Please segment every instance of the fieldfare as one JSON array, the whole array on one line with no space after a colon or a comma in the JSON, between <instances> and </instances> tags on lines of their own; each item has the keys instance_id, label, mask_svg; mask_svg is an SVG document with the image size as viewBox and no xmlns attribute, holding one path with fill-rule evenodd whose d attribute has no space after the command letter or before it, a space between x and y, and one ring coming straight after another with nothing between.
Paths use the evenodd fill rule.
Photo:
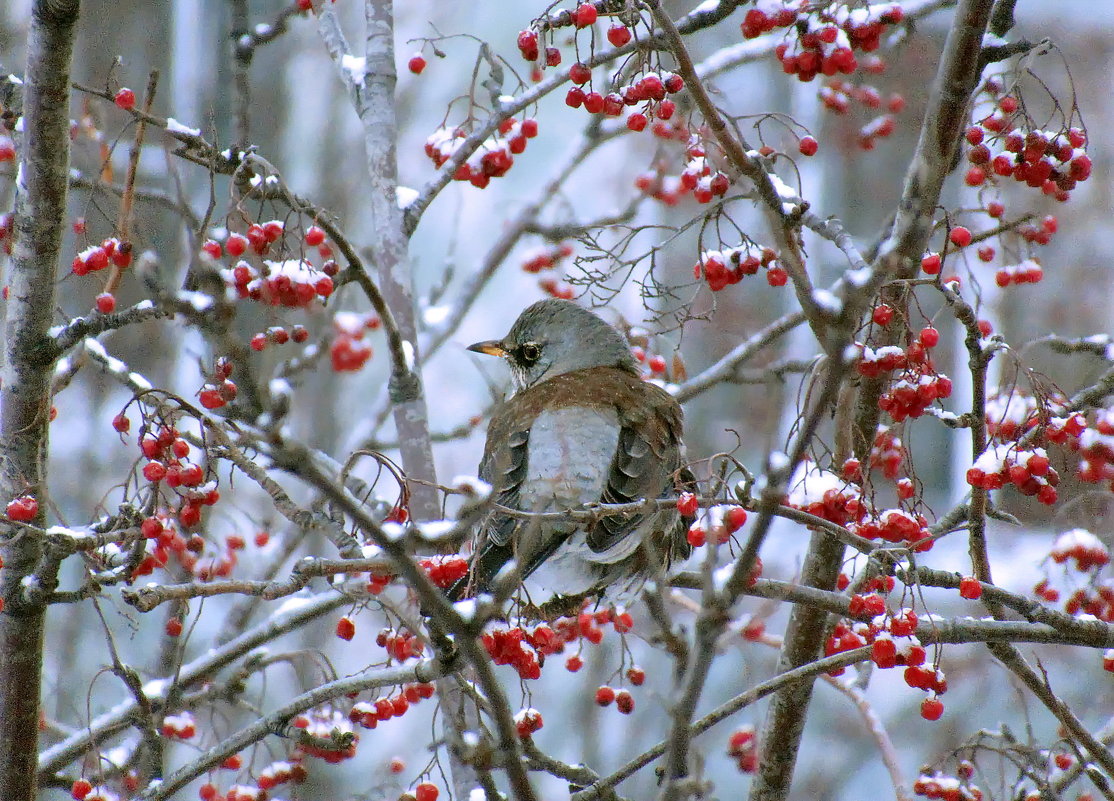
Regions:
<instances>
[{"instance_id":1,"label":"fieldfare","mask_svg":"<svg viewBox=\"0 0 1114 801\"><path fill-rule=\"evenodd\" d=\"M695 488L695 480L683 461L682 409L667 391L642 379L625 337L599 317L569 301L555 299L538 302L525 309L503 339L475 343L468 350L503 357L510 366L516 392L494 412L479 469L479 477L493 486L493 498L499 506L534 513L566 512L588 503L613 504L672 497ZM589 520L524 518L493 510L481 525L468 574L448 590L452 599L490 590L495 575L512 563L530 605L549 608L608 589L608 598L628 597L650 576L691 553L685 534L692 521L668 507Z\"/></svg>"}]
</instances>

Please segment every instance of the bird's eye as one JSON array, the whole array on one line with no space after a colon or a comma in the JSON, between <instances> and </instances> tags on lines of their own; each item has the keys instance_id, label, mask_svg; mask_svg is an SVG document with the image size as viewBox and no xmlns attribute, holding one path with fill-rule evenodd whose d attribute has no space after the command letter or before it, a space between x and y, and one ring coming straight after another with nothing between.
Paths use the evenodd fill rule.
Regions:
<instances>
[{"instance_id":1,"label":"bird's eye","mask_svg":"<svg viewBox=\"0 0 1114 801\"><path fill-rule=\"evenodd\" d=\"M523 344L520 350L522 360L528 363L536 362L540 358L541 352L541 348L537 343L531 342Z\"/></svg>"}]
</instances>

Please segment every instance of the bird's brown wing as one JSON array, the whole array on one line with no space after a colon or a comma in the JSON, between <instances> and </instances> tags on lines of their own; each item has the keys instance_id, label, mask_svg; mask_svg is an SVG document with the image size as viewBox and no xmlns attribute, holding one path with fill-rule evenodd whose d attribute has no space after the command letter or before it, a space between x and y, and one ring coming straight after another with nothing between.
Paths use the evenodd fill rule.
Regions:
<instances>
[{"instance_id":1,"label":"bird's brown wing","mask_svg":"<svg viewBox=\"0 0 1114 801\"><path fill-rule=\"evenodd\" d=\"M622 425L618 444L600 502L606 504L622 504L644 499L654 499L674 494L692 483L692 476L683 465L681 439L682 413L678 404L668 393L658 387L617 371L610 371L603 383L610 384L610 394L618 400L617 407ZM587 544L596 553L610 549L625 537L635 532L646 522L647 513L641 511L628 514L603 517L587 530ZM676 515L658 515L658 518L676 523Z\"/></svg>"}]
</instances>

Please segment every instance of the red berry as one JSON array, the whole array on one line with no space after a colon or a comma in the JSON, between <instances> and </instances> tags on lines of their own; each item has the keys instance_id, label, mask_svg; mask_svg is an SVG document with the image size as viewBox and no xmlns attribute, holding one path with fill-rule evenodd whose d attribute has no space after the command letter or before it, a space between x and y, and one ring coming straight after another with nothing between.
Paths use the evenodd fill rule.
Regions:
<instances>
[{"instance_id":1,"label":"red berry","mask_svg":"<svg viewBox=\"0 0 1114 801\"><path fill-rule=\"evenodd\" d=\"M348 617L346 616L339 619L336 625L336 636L344 640L348 641L352 640L355 634L355 623Z\"/></svg>"},{"instance_id":2,"label":"red berry","mask_svg":"<svg viewBox=\"0 0 1114 801\"><path fill-rule=\"evenodd\" d=\"M78 779L73 782L71 789L71 796L78 801L82 801L92 792L92 785L87 779Z\"/></svg>"},{"instance_id":3,"label":"red berry","mask_svg":"<svg viewBox=\"0 0 1114 801\"><path fill-rule=\"evenodd\" d=\"M117 91L114 100L115 104L120 108L126 110L130 110L135 107L136 97L134 91L129 88L125 87Z\"/></svg>"},{"instance_id":4,"label":"red berry","mask_svg":"<svg viewBox=\"0 0 1114 801\"><path fill-rule=\"evenodd\" d=\"M812 156L816 154L818 150L818 142L813 136L805 136L800 139L798 147L801 154L805 156Z\"/></svg>"},{"instance_id":5,"label":"red berry","mask_svg":"<svg viewBox=\"0 0 1114 801\"><path fill-rule=\"evenodd\" d=\"M633 686L640 686L644 684L646 676L644 671L641 667L633 666L627 670L627 677Z\"/></svg>"},{"instance_id":6,"label":"red berry","mask_svg":"<svg viewBox=\"0 0 1114 801\"><path fill-rule=\"evenodd\" d=\"M687 492L680 494L677 504L677 510L683 516L688 517L692 517L696 514L698 507L698 500L695 494Z\"/></svg>"},{"instance_id":7,"label":"red berry","mask_svg":"<svg viewBox=\"0 0 1114 801\"><path fill-rule=\"evenodd\" d=\"M238 233L234 233L229 236L226 244L226 248L229 254L234 257L239 257L245 253L249 243L246 237Z\"/></svg>"},{"instance_id":8,"label":"red berry","mask_svg":"<svg viewBox=\"0 0 1114 801\"><path fill-rule=\"evenodd\" d=\"M944 708L942 702L935 698L927 698L922 701L921 708L921 715L925 720L934 721L938 720L942 715Z\"/></svg>"},{"instance_id":9,"label":"red berry","mask_svg":"<svg viewBox=\"0 0 1114 801\"><path fill-rule=\"evenodd\" d=\"M872 315L873 322L883 327L887 326L892 321L894 314L893 310L889 305L882 304L874 308Z\"/></svg>"},{"instance_id":10,"label":"red berry","mask_svg":"<svg viewBox=\"0 0 1114 801\"><path fill-rule=\"evenodd\" d=\"M600 686L596 692L595 697L595 701L598 705L606 707L612 703L616 697L616 691L611 686Z\"/></svg>"},{"instance_id":11,"label":"red berry","mask_svg":"<svg viewBox=\"0 0 1114 801\"><path fill-rule=\"evenodd\" d=\"M145 479L151 482L157 482L166 477L167 473L166 465L159 461L150 461L143 467L142 472Z\"/></svg>"},{"instance_id":12,"label":"red berry","mask_svg":"<svg viewBox=\"0 0 1114 801\"><path fill-rule=\"evenodd\" d=\"M787 273L782 267L771 267L766 274L767 280L770 286L778 287L783 286L787 283L788 277Z\"/></svg>"},{"instance_id":13,"label":"red berry","mask_svg":"<svg viewBox=\"0 0 1114 801\"><path fill-rule=\"evenodd\" d=\"M257 352L265 349L267 345L268 341L267 335L264 333L258 333L253 336L250 341L250 347Z\"/></svg>"},{"instance_id":14,"label":"red berry","mask_svg":"<svg viewBox=\"0 0 1114 801\"><path fill-rule=\"evenodd\" d=\"M424 57L420 54L414 54L408 61L408 68L413 74L418 75L426 68L427 63Z\"/></svg>"},{"instance_id":15,"label":"red berry","mask_svg":"<svg viewBox=\"0 0 1114 801\"><path fill-rule=\"evenodd\" d=\"M113 418L112 423L113 428L119 433L124 434L129 432L131 423L129 418L121 412Z\"/></svg>"},{"instance_id":16,"label":"red berry","mask_svg":"<svg viewBox=\"0 0 1114 801\"><path fill-rule=\"evenodd\" d=\"M591 78L591 69L586 65L578 61L569 68L569 78L572 83L580 85L588 82Z\"/></svg>"},{"instance_id":17,"label":"red berry","mask_svg":"<svg viewBox=\"0 0 1114 801\"><path fill-rule=\"evenodd\" d=\"M180 618L175 617L168 620L167 621L164 628L168 637L176 638L180 636L183 630L183 624Z\"/></svg>"},{"instance_id":18,"label":"red berry","mask_svg":"<svg viewBox=\"0 0 1114 801\"><path fill-rule=\"evenodd\" d=\"M594 5L590 3L581 3L572 13L572 20L575 27L581 29L593 25L596 21L598 16L598 12Z\"/></svg>"},{"instance_id":19,"label":"red berry","mask_svg":"<svg viewBox=\"0 0 1114 801\"><path fill-rule=\"evenodd\" d=\"M724 516L724 525L727 530L732 533L736 531L744 525L747 519L747 511L741 507L736 506L731 508Z\"/></svg>"},{"instance_id":20,"label":"red berry","mask_svg":"<svg viewBox=\"0 0 1114 801\"><path fill-rule=\"evenodd\" d=\"M961 597L971 600L976 600L982 596L982 587L979 581L974 577L968 576L960 580L959 590Z\"/></svg>"},{"instance_id":21,"label":"red berry","mask_svg":"<svg viewBox=\"0 0 1114 801\"><path fill-rule=\"evenodd\" d=\"M634 708L634 699L630 692L626 689L622 689L616 693L615 698L617 708L621 714L631 714Z\"/></svg>"},{"instance_id":22,"label":"red berry","mask_svg":"<svg viewBox=\"0 0 1114 801\"><path fill-rule=\"evenodd\" d=\"M319 227L315 225L308 228L305 232L304 237L307 244L315 247L323 243L325 239L325 231Z\"/></svg>"},{"instance_id":23,"label":"red berry","mask_svg":"<svg viewBox=\"0 0 1114 801\"><path fill-rule=\"evenodd\" d=\"M619 24L614 24L607 30L607 40L615 47L620 47L631 41L632 36L631 32L626 26Z\"/></svg>"},{"instance_id":24,"label":"red berry","mask_svg":"<svg viewBox=\"0 0 1114 801\"><path fill-rule=\"evenodd\" d=\"M950 241L957 247L966 247L972 240L971 232L965 227L961 226L956 226L950 231L949 236Z\"/></svg>"},{"instance_id":25,"label":"red berry","mask_svg":"<svg viewBox=\"0 0 1114 801\"><path fill-rule=\"evenodd\" d=\"M637 112L629 116L626 123L628 128L633 131L638 132L644 130L647 124L647 119L644 114Z\"/></svg>"},{"instance_id":26,"label":"red berry","mask_svg":"<svg viewBox=\"0 0 1114 801\"><path fill-rule=\"evenodd\" d=\"M939 274L941 266L941 256L937 253L931 253L922 258L921 267L922 271L926 274L931 275Z\"/></svg>"},{"instance_id":27,"label":"red berry","mask_svg":"<svg viewBox=\"0 0 1114 801\"><path fill-rule=\"evenodd\" d=\"M939 342L940 336L938 330L930 326L922 329L919 335L919 342L926 348L934 348Z\"/></svg>"},{"instance_id":28,"label":"red berry","mask_svg":"<svg viewBox=\"0 0 1114 801\"><path fill-rule=\"evenodd\" d=\"M1004 213L1005 209L1004 204L998 201L992 201L988 203L986 208L987 214L993 218L1000 218Z\"/></svg>"},{"instance_id":29,"label":"red berry","mask_svg":"<svg viewBox=\"0 0 1114 801\"><path fill-rule=\"evenodd\" d=\"M415 789L415 801L436 801L439 794L438 788L434 785L427 782L422 782Z\"/></svg>"},{"instance_id":30,"label":"red berry","mask_svg":"<svg viewBox=\"0 0 1114 801\"><path fill-rule=\"evenodd\" d=\"M598 114L604 110L605 101L603 96L597 92L592 91L585 95L583 102L586 110L591 113ZM569 91L571 95L572 90Z\"/></svg>"},{"instance_id":31,"label":"red berry","mask_svg":"<svg viewBox=\"0 0 1114 801\"><path fill-rule=\"evenodd\" d=\"M565 665L567 670L574 673L579 671L583 665L583 659L578 655L574 655L567 658Z\"/></svg>"},{"instance_id":32,"label":"red berry","mask_svg":"<svg viewBox=\"0 0 1114 801\"><path fill-rule=\"evenodd\" d=\"M102 314L110 314L115 311L116 305L115 296L108 292L97 295L96 300L96 309Z\"/></svg>"}]
</instances>

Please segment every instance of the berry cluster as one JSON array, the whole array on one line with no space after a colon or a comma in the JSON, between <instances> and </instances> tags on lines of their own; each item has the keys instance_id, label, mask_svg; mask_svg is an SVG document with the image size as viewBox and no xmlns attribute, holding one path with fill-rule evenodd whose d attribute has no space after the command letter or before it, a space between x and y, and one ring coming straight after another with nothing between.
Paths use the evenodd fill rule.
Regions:
<instances>
[{"instance_id":1,"label":"berry cluster","mask_svg":"<svg viewBox=\"0 0 1114 801\"><path fill-rule=\"evenodd\" d=\"M153 484L174 490L180 502L177 519L185 529L199 524L202 506L213 506L220 498L214 481L205 482L205 472L201 466L190 461L191 446L179 436L179 432L171 426L165 426L144 436L139 443L142 454L148 460L141 470L144 479Z\"/></svg>"},{"instance_id":2,"label":"berry cluster","mask_svg":"<svg viewBox=\"0 0 1114 801\"><path fill-rule=\"evenodd\" d=\"M634 711L634 699L632 694L624 688L618 690L608 685L603 685L597 689L595 696L595 703L601 707L609 707L613 702L620 713L629 715Z\"/></svg>"},{"instance_id":3,"label":"berry cluster","mask_svg":"<svg viewBox=\"0 0 1114 801\"><path fill-rule=\"evenodd\" d=\"M701 251L700 259L693 267L694 278L705 280L713 292L719 291L730 285L739 283L743 277L756 274L760 267L766 268L767 281L773 286L783 286L787 281L787 275L784 269L775 263L776 253L769 248L758 248L748 243L736 247L719 250Z\"/></svg>"},{"instance_id":4,"label":"berry cluster","mask_svg":"<svg viewBox=\"0 0 1114 801\"><path fill-rule=\"evenodd\" d=\"M1102 540L1083 528L1073 528L1058 536L1049 554L1057 565L1063 565L1070 559L1075 559L1075 568L1080 573L1086 573L1090 570L1110 564L1111 557L1110 550L1104 545Z\"/></svg>"},{"instance_id":5,"label":"berry cluster","mask_svg":"<svg viewBox=\"0 0 1114 801\"><path fill-rule=\"evenodd\" d=\"M375 729L379 722L384 722L396 717L402 717L410 708L423 700L431 698L435 691L434 685L429 683L404 684L398 694L390 698L381 698L373 702L362 701L354 704L348 715L348 719L366 729Z\"/></svg>"},{"instance_id":6,"label":"berry cluster","mask_svg":"<svg viewBox=\"0 0 1114 801\"><path fill-rule=\"evenodd\" d=\"M871 516L871 519L851 524L850 528L862 537L872 540L881 540L893 543L902 543L908 546L913 546L915 551L920 552L931 550L933 543L926 519L923 515L915 514L896 508L891 508ZM899 495L908 494L901 491L903 485L899 484ZM912 487L912 481L904 486Z\"/></svg>"},{"instance_id":7,"label":"berry cluster","mask_svg":"<svg viewBox=\"0 0 1114 801\"><path fill-rule=\"evenodd\" d=\"M374 314L363 315L351 312L338 312L333 319L335 336L330 346L330 357L333 370L337 372L351 372L360 370L372 356L372 347L364 339L365 331L377 329L381 323L380 319Z\"/></svg>"},{"instance_id":8,"label":"berry cluster","mask_svg":"<svg viewBox=\"0 0 1114 801\"><path fill-rule=\"evenodd\" d=\"M574 252L573 245L565 243L541 246L533 249L524 255L521 268L525 273L536 274L546 270L554 269L566 258L570 257Z\"/></svg>"},{"instance_id":9,"label":"berry cluster","mask_svg":"<svg viewBox=\"0 0 1114 801\"><path fill-rule=\"evenodd\" d=\"M937 772L930 775L921 773L913 784L913 791L915 795L922 796L929 799L939 799L943 801L982 801L984 796L981 790L976 786L969 784L969 780L974 771L974 767L969 763L961 763L960 776L949 776ZM963 764L968 765L970 769L964 770Z\"/></svg>"},{"instance_id":10,"label":"berry cluster","mask_svg":"<svg viewBox=\"0 0 1114 801\"><path fill-rule=\"evenodd\" d=\"M680 175L680 185L683 190L692 191L697 203L707 204L715 197L723 197L730 187L730 180L726 174L714 169L706 157L706 150L702 144L694 143L687 148L688 163Z\"/></svg>"},{"instance_id":11,"label":"berry cluster","mask_svg":"<svg viewBox=\"0 0 1114 801\"><path fill-rule=\"evenodd\" d=\"M85 249L75 256L71 265L73 273L78 276L83 276L91 272L99 271L107 267L110 263L120 268L126 268L131 264L133 256L133 249L130 242L122 242L116 238L107 238L99 245L95 245Z\"/></svg>"},{"instance_id":12,"label":"berry cluster","mask_svg":"<svg viewBox=\"0 0 1114 801\"><path fill-rule=\"evenodd\" d=\"M971 486L988 490L999 489L1009 481L1025 496L1036 496L1041 503L1048 505L1054 504L1058 496L1056 488L1059 483L1059 474L1050 464L1047 454L1043 448L1019 449L1013 444L1000 443L992 445L978 457L972 467L967 470L966 479Z\"/></svg>"},{"instance_id":13,"label":"berry cluster","mask_svg":"<svg viewBox=\"0 0 1114 801\"><path fill-rule=\"evenodd\" d=\"M297 344L301 344L307 341L309 337L309 332L304 326L294 325L288 330L282 326L271 326L264 332L257 333L250 338L249 344L252 349L258 352L265 350L270 345L284 345L291 341Z\"/></svg>"},{"instance_id":14,"label":"berry cluster","mask_svg":"<svg viewBox=\"0 0 1114 801\"><path fill-rule=\"evenodd\" d=\"M894 614L887 613L884 597L873 592L865 595L853 595L850 600L850 615L857 617L871 616L870 623L845 621L838 623L825 645L825 655L832 655L871 645L871 659L879 669L905 667L903 678L908 686L933 694L922 702L921 713L926 720L937 720L943 712L943 706L938 697L947 691L947 682L942 671L936 666L925 666L926 652L915 634L919 619L914 610L905 608ZM831 673L838 676L845 669L841 668ZM892 583L887 582L883 585L893 587Z\"/></svg>"},{"instance_id":15,"label":"berry cluster","mask_svg":"<svg viewBox=\"0 0 1114 801\"><path fill-rule=\"evenodd\" d=\"M193 738L196 734L196 722L192 713L187 710L177 714L168 715L164 717L160 726L160 732L163 737L174 739L185 740Z\"/></svg>"},{"instance_id":16,"label":"berry cluster","mask_svg":"<svg viewBox=\"0 0 1114 801\"><path fill-rule=\"evenodd\" d=\"M1076 433L1068 440L1069 447L1078 453L1080 460L1076 475L1083 481L1089 483L1107 483L1114 491L1114 407L1096 410L1094 425ZM1077 416L1072 419L1083 420Z\"/></svg>"},{"instance_id":17,"label":"berry cluster","mask_svg":"<svg viewBox=\"0 0 1114 801\"><path fill-rule=\"evenodd\" d=\"M647 354L646 350L639 346L635 346L630 349L636 361L643 365L642 376L645 379L656 378L664 378L667 372L667 363L665 357L659 354Z\"/></svg>"},{"instance_id":18,"label":"berry cluster","mask_svg":"<svg viewBox=\"0 0 1114 801\"><path fill-rule=\"evenodd\" d=\"M822 86L818 94L821 103L828 110L838 114L845 114L850 111L852 103L858 103L869 110L880 110L883 105L883 99L878 89L870 84L857 84L838 78L833 78ZM901 95L893 92L885 102L885 106L890 115L899 113L905 109L905 98Z\"/></svg>"},{"instance_id":19,"label":"berry cluster","mask_svg":"<svg viewBox=\"0 0 1114 801\"><path fill-rule=\"evenodd\" d=\"M840 525L864 519L869 510L869 504L862 496L861 488L830 471L808 464L799 466L790 484L791 489L786 501L787 505Z\"/></svg>"},{"instance_id":20,"label":"berry cluster","mask_svg":"<svg viewBox=\"0 0 1114 801\"><path fill-rule=\"evenodd\" d=\"M1004 288L1013 284L1039 283L1043 277L1043 270L1041 264L1036 259L1028 258L1015 265L999 267L995 275L995 280L997 285Z\"/></svg>"},{"instance_id":21,"label":"berry cluster","mask_svg":"<svg viewBox=\"0 0 1114 801\"><path fill-rule=\"evenodd\" d=\"M437 555L421 559L418 564L428 575L431 581L439 588L446 589L450 587L457 581L465 576L468 571L468 559L458 554Z\"/></svg>"},{"instance_id":22,"label":"berry cluster","mask_svg":"<svg viewBox=\"0 0 1114 801\"><path fill-rule=\"evenodd\" d=\"M744 773L753 773L757 770L759 757L757 736L754 726L748 725L738 729L731 734L728 741L727 755L736 761L739 770Z\"/></svg>"},{"instance_id":23,"label":"berry cluster","mask_svg":"<svg viewBox=\"0 0 1114 801\"><path fill-rule=\"evenodd\" d=\"M245 260L241 260L230 270L224 271L225 279L241 298L246 298L269 305L291 308L306 308L318 297L323 300L329 297L334 289L334 282L324 269L320 270L305 259L292 259L282 261L262 260L262 271L258 271Z\"/></svg>"},{"instance_id":24,"label":"berry cluster","mask_svg":"<svg viewBox=\"0 0 1114 801\"><path fill-rule=\"evenodd\" d=\"M871 468L881 468L884 477L893 480L897 479L902 465L907 455L907 451L904 446L902 440L888 426L880 425L870 452L869 463Z\"/></svg>"},{"instance_id":25,"label":"berry cluster","mask_svg":"<svg viewBox=\"0 0 1114 801\"><path fill-rule=\"evenodd\" d=\"M569 88L565 99L566 105L572 108L583 108L590 113L616 117L621 116L625 107L633 107L643 104L641 110L633 111L627 118L626 125L631 131L639 132L645 129L651 120L671 120L676 112L676 104L667 98L667 94L676 94L684 88L684 81L680 76L672 73L659 74L655 72L644 73L630 83L605 95L591 89L587 92L581 87L591 81L591 69L583 63L576 63L569 69L569 79L575 85Z\"/></svg>"},{"instance_id":26,"label":"berry cluster","mask_svg":"<svg viewBox=\"0 0 1114 801\"><path fill-rule=\"evenodd\" d=\"M323 743L335 743L337 733L350 734L352 739L350 745L343 749L320 746L301 741L295 750L295 757L305 755L317 757L329 764L337 764L355 756L358 736L353 730L350 721L338 710L324 710L296 716L292 721L292 725L305 731L312 737L319 739Z\"/></svg>"},{"instance_id":27,"label":"berry cluster","mask_svg":"<svg viewBox=\"0 0 1114 801\"><path fill-rule=\"evenodd\" d=\"M1065 202L1077 184L1087 180L1091 176L1092 160L1086 153L1087 135L1080 127L1065 127L1056 131L1025 127L1027 119L1017 114L1019 103L1015 96L1006 94L998 98L995 111L967 129L965 136L968 144L967 159L971 166L966 173L965 182L971 186L980 186L999 177L1009 177ZM1000 80L992 79L988 91L995 93L1001 91Z\"/></svg>"},{"instance_id":28,"label":"berry cluster","mask_svg":"<svg viewBox=\"0 0 1114 801\"><path fill-rule=\"evenodd\" d=\"M807 82L819 75L851 74L859 67L854 51L870 52L878 49L885 26L899 24L904 18L904 10L897 4L850 8L843 4L814 4L801 0L761 0L746 15L741 26L743 37L751 39L778 28L786 28L786 39L777 45L775 52L786 74L795 74L799 80Z\"/></svg>"},{"instance_id":29,"label":"berry cluster","mask_svg":"<svg viewBox=\"0 0 1114 801\"><path fill-rule=\"evenodd\" d=\"M420 657L426 648L424 642L407 629L401 629L396 632L388 628L383 628L376 637L376 645L386 649L390 657L399 663L408 659Z\"/></svg>"},{"instance_id":30,"label":"berry cluster","mask_svg":"<svg viewBox=\"0 0 1114 801\"><path fill-rule=\"evenodd\" d=\"M514 719L518 736L522 738L527 738L543 727L544 723L541 713L536 708L528 707L515 714Z\"/></svg>"},{"instance_id":31,"label":"berry cluster","mask_svg":"<svg viewBox=\"0 0 1114 801\"><path fill-rule=\"evenodd\" d=\"M259 772L256 779L259 789L267 791L286 783L300 784L308 777L305 769L299 762L283 760L279 760L268 765Z\"/></svg>"},{"instance_id":32,"label":"berry cluster","mask_svg":"<svg viewBox=\"0 0 1114 801\"><path fill-rule=\"evenodd\" d=\"M716 505L702 511L699 518L691 525L687 533L687 541L694 547L702 547L709 539L716 544L723 544L729 541L734 533L745 524L747 517L747 511L740 506L730 505ZM679 501L678 508L682 506Z\"/></svg>"},{"instance_id":33,"label":"berry cluster","mask_svg":"<svg viewBox=\"0 0 1114 801\"><path fill-rule=\"evenodd\" d=\"M538 122L530 117L520 122L511 116L501 122L497 133L480 145L465 162L458 167L452 179L458 181L467 181L478 188L485 188L492 178L502 177L510 170L514 162L513 156L524 152L528 139L538 136ZM445 164L466 141L467 135L462 128L442 127L428 137L425 144L425 152L437 168Z\"/></svg>"},{"instance_id":34,"label":"berry cluster","mask_svg":"<svg viewBox=\"0 0 1114 801\"><path fill-rule=\"evenodd\" d=\"M522 268L526 273L535 274L543 271L557 268L563 260L574 253L573 247L566 243L538 247L532 250L526 255ZM550 296L565 299L572 299L575 293L570 285L553 277L539 278L539 287Z\"/></svg>"},{"instance_id":35,"label":"berry cluster","mask_svg":"<svg viewBox=\"0 0 1114 801\"><path fill-rule=\"evenodd\" d=\"M210 381L204 385L198 394L200 404L205 408L211 410L220 408L233 401L237 396L238 391L235 383L229 379L233 371L233 364L227 358L221 357L216 360L213 375ZM126 427L123 432L116 428L121 433L126 433Z\"/></svg>"}]
</instances>

